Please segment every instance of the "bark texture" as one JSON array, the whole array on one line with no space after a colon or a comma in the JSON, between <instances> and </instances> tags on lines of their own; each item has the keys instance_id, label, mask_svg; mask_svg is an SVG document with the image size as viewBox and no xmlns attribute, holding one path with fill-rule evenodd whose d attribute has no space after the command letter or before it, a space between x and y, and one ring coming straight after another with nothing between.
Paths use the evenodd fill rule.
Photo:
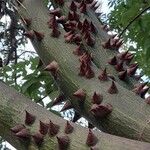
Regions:
<instances>
[{"instance_id":1,"label":"bark texture","mask_svg":"<svg viewBox=\"0 0 150 150\"><path fill-rule=\"evenodd\" d=\"M60 126L60 129L57 135L58 136L62 136L66 135L70 138L69 150L78 150L76 149L84 150L88 150L91 148L90 147L86 145L86 141L88 133L88 129L77 125L71 122L71 124L74 128L73 132L70 134L65 134L64 131L66 124L66 120L63 119L48 111L42 107L35 103L30 100L6 85L0 81L0 135L16 148L19 150L55 150L59 149L57 140L56 136L51 137L47 133L44 137L44 141L43 143L39 148L34 142L33 138L28 142L23 141L16 137L14 133L10 131L10 129L18 124L24 124L28 130L29 129L31 136L35 133L39 132L39 121L41 121L45 123L49 123L49 119L50 120L54 123ZM141 142L114 136L97 131L93 131L98 140L97 144L95 146L102 150L122 150L120 149L127 150L147 150L150 148L150 144L148 143ZM33 125L28 126L26 125L25 124L25 111L27 111L33 115L37 117Z\"/></svg>"},{"instance_id":2,"label":"bark texture","mask_svg":"<svg viewBox=\"0 0 150 150\"><path fill-rule=\"evenodd\" d=\"M47 65L52 61L55 60L58 62L59 66L58 76L57 81L65 95L69 97L74 108L91 123L100 129L109 133L129 138L134 139L150 142L150 126L149 124L150 108L143 100L143 99L133 93L116 82L116 85L118 89L118 93L113 95L108 93L108 89L110 86L112 81L110 80L103 82L98 80L99 68L92 62L92 68L95 73L95 77L91 79L87 79L78 75L79 69L80 64L77 56L73 55L72 51L76 48L76 45L67 43L66 44L63 37L65 32L60 26L59 29L61 33L60 38L54 38L50 36L51 30L47 27L47 22L49 18L49 13L46 7L44 6L43 1L39 0L25 0L23 4L26 9L20 7L19 12L21 16L26 17L32 18L32 24L29 29L33 29L40 32L43 32L45 36L41 42L37 41L36 39L32 41L35 48L44 64ZM91 109L91 98L94 92L102 93L103 97L103 104L110 103L113 107L113 111L109 116L102 119L96 118L93 116L89 110ZM80 105L78 99L73 96L73 93L82 87L86 92L86 98L83 105ZM99 51L103 51L104 49L99 48ZM95 51L98 49L96 47ZM101 66L102 68L105 66Z\"/></svg>"}]
</instances>

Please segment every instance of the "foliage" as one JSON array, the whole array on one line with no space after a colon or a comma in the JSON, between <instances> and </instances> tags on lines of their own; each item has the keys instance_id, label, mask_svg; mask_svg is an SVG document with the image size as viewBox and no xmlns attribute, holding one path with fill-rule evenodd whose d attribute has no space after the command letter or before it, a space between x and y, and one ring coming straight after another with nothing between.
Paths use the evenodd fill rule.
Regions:
<instances>
[{"instance_id":1,"label":"foliage","mask_svg":"<svg viewBox=\"0 0 150 150\"><path fill-rule=\"evenodd\" d=\"M54 98L57 96L58 92L57 92L58 90L56 85L53 79L48 72L42 71L42 67L40 70L40 68L38 69L37 67L39 60L37 57L32 57L28 60L20 61L15 65L11 64L13 65L4 66L1 70L0 79L10 86L13 87L31 99L44 107L49 107L44 105L43 99L49 95L53 95L53 97L49 96L52 98ZM15 78L17 78L16 82L15 79ZM55 91L55 96L54 94Z\"/></svg>"},{"instance_id":2,"label":"foliage","mask_svg":"<svg viewBox=\"0 0 150 150\"><path fill-rule=\"evenodd\" d=\"M149 28L150 20L150 16L149 14L150 10L149 10L144 13L132 23L123 35L123 37L124 41L129 43L129 50L135 53L135 57L136 61L140 64L140 66L143 70L146 75L150 76L150 70L149 66L150 62L150 32ZM116 31L116 32L121 33L123 30L141 11L150 6L150 2L147 0L109 0L109 7L113 7L114 8L108 16L107 23L109 23L110 27Z\"/></svg>"}]
</instances>

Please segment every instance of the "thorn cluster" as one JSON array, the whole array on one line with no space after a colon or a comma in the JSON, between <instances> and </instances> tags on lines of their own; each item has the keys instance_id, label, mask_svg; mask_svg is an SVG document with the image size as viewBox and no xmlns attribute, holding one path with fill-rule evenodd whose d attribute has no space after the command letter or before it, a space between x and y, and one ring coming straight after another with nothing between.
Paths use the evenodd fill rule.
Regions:
<instances>
[{"instance_id":1,"label":"thorn cluster","mask_svg":"<svg viewBox=\"0 0 150 150\"><path fill-rule=\"evenodd\" d=\"M113 94L119 93L118 92L118 90L116 85L114 81L112 81L112 83L108 90L108 93Z\"/></svg>"},{"instance_id":2,"label":"thorn cluster","mask_svg":"<svg viewBox=\"0 0 150 150\"><path fill-rule=\"evenodd\" d=\"M87 138L86 143L88 146L95 146L97 144L98 140L96 136L94 134L90 128L89 131Z\"/></svg>"},{"instance_id":3,"label":"thorn cluster","mask_svg":"<svg viewBox=\"0 0 150 150\"><path fill-rule=\"evenodd\" d=\"M101 104L102 100L103 100L103 96L98 93L94 92L93 96L92 97L92 103L95 104Z\"/></svg>"},{"instance_id":4,"label":"thorn cluster","mask_svg":"<svg viewBox=\"0 0 150 150\"><path fill-rule=\"evenodd\" d=\"M101 71L100 75L98 77L99 80L102 81L107 81L108 79L108 75L107 74L106 67L105 69Z\"/></svg>"},{"instance_id":5,"label":"thorn cluster","mask_svg":"<svg viewBox=\"0 0 150 150\"><path fill-rule=\"evenodd\" d=\"M107 105L99 104L93 104L90 110L90 113L91 111L93 115L98 118L104 118L108 116L112 111L112 109L113 109L111 104L105 104Z\"/></svg>"},{"instance_id":6,"label":"thorn cluster","mask_svg":"<svg viewBox=\"0 0 150 150\"><path fill-rule=\"evenodd\" d=\"M79 74L80 76L84 76L89 79L93 78L95 76L94 72L91 67L91 58L92 60L91 55L90 55L86 53L82 53L84 54L80 57L79 61L80 59L80 70Z\"/></svg>"},{"instance_id":7,"label":"thorn cluster","mask_svg":"<svg viewBox=\"0 0 150 150\"><path fill-rule=\"evenodd\" d=\"M25 120L25 124L28 125L32 125L35 121L36 117L32 114L27 111L25 111L26 113Z\"/></svg>"},{"instance_id":8,"label":"thorn cluster","mask_svg":"<svg viewBox=\"0 0 150 150\"><path fill-rule=\"evenodd\" d=\"M59 127L60 129L59 125L55 124L50 120L49 125L49 134L50 136L54 136L57 135L58 131L59 133Z\"/></svg>"},{"instance_id":9,"label":"thorn cluster","mask_svg":"<svg viewBox=\"0 0 150 150\"><path fill-rule=\"evenodd\" d=\"M68 101L70 100L66 101L62 109L61 110L61 111L65 111L69 109L72 109L73 107L70 101Z\"/></svg>"},{"instance_id":10,"label":"thorn cluster","mask_svg":"<svg viewBox=\"0 0 150 150\"><path fill-rule=\"evenodd\" d=\"M123 42L123 40L113 38L109 38L107 41L102 44L103 48L106 49L117 50L122 46Z\"/></svg>"},{"instance_id":11,"label":"thorn cluster","mask_svg":"<svg viewBox=\"0 0 150 150\"><path fill-rule=\"evenodd\" d=\"M48 133L49 125L41 121L40 122L39 132L44 135L46 135Z\"/></svg>"},{"instance_id":12,"label":"thorn cluster","mask_svg":"<svg viewBox=\"0 0 150 150\"><path fill-rule=\"evenodd\" d=\"M69 122L68 120L66 123L66 124L64 132L67 134L71 134L73 132L74 128L73 127Z\"/></svg>"},{"instance_id":13,"label":"thorn cluster","mask_svg":"<svg viewBox=\"0 0 150 150\"><path fill-rule=\"evenodd\" d=\"M86 94L84 90L82 89L77 90L74 94L73 92L73 95L74 97L79 98L77 99L81 101L79 102L83 102L85 100L86 96Z\"/></svg>"},{"instance_id":14,"label":"thorn cluster","mask_svg":"<svg viewBox=\"0 0 150 150\"><path fill-rule=\"evenodd\" d=\"M57 73L59 69L59 65L58 64L55 60L53 61L48 65L46 67L44 70L46 71L50 71L51 73L54 77L55 78L57 78Z\"/></svg>"}]
</instances>

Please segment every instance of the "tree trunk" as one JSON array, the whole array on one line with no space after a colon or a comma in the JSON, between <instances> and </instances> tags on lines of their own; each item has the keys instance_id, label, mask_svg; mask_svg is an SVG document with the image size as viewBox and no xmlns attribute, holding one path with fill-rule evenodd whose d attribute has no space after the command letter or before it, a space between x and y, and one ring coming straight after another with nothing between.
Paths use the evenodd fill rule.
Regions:
<instances>
[{"instance_id":1,"label":"tree trunk","mask_svg":"<svg viewBox=\"0 0 150 150\"><path fill-rule=\"evenodd\" d=\"M56 136L51 137L47 134L44 138L44 142L42 143L40 147L37 146L32 138L27 143L27 140L23 140L17 137L10 129L19 124L24 124L29 131L31 136L35 134L35 133L39 133L39 125L40 121L41 121L48 124L50 119L54 124L61 126L57 135L58 137L63 136L68 136L70 141L69 148L67 149L74 150L78 150L76 149L84 150L89 149L91 148L87 146L86 141L88 133L88 129L75 124L71 122L70 124L74 127L73 132L69 134L65 134L64 131L66 125L66 121L33 102L29 99L25 97L18 93L13 89L4 84L5 83L0 82L0 108L1 106L0 113L0 135L16 148L19 150L38 150L36 149L45 150L54 150L58 149L58 144ZM150 144L148 143L140 142L127 139L114 136L97 131L93 131L98 140L96 147L106 150L122 150L120 149L127 150L147 150L150 148ZM27 126L29 125L25 125L25 111L27 111L33 115L37 117L33 125Z\"/></svg>"},{"instance_id":2,"label":"tree trunk","mask_svg":"<svg viewBox=\"0 0 150 150\"><path fill-rule=\"evenodd\" d=\"M40 32L43 32L45 36L43 40L40 42L35 39L32 42L36 50L44 64L47 65L52 61L55 60L59 63L59 69L58 73L57 82L66 96L69 97L74 109L78 111L81 115L98 128L109 133L133 139L141 140L150 142L150 128L149 124L150 108L141 98L129 90L120 85L122 83L115 82L118 89L118 94L109 94L108 89L110 86L112 81L110 79L107 81L99 81L98 78L99 72L99 68L92 62L92 71L94 69L95 77L91 79L87 79L78 75L80 63L79 62L79 58L71 52L76 48L76 44L70 44L65 42L63 37L65 32L63 28L59 27L61 34L58 38L54 38L50 36L52 30L48 28L47 22L49 18L48 11L42 0L25 0L23 4L26 9L22 7L19 8L19 12L22 17L27 17L32 18L32 24L29 29L33 29ZM91 102L91 98L94 92L99 93L103 95L103 104L109 103L113 106L113 110L111 114L103 119L95 117L90 111L92 103ZM73 96L74 92L81 88L86 91L86 98L83 105L80 104L78 99ZM106 59L104 64L101 63L101 68L105 68ZM105 51L100 46L98 51ZM98 47L94 50L97 51ZM97 30L101 30L98 27ZM93 59L95 60L95 56ZM98 35L101 36L101 34Z\"/></svg>"}]
</instances>

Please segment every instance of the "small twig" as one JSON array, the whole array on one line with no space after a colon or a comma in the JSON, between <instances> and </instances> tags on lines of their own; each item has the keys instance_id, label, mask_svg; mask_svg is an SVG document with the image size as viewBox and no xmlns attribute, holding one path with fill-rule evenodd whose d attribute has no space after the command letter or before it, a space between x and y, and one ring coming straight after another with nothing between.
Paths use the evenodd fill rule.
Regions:
<instances>
[{"instance_id":1,"label":"small twig","mask_svg":"<svg viewBox=\"0 0 150 150\"><path fill-rule=\"evenodd\" d=\"M14 77L15 85L16 87L17 85L17 71L16 67L14 69L15 79ZM14 52L15 52L15 63L14 61L15 66L17 66L16 65L18 61L17 52L16 48Z\"/></svg>"},{"instance_id":2,"label":"small twig","mask_svg":"<svg viewBox=\"0 0 150 150\"><path fill-rule=\"evenodd\" d=\"M147 7L136 16L135 15L135 19L134 17L123 30L118 36L119 37L121 37L124 33L129 27L129 25L130 27L132 23L137 19L145 12L149 9L150 9L150 6Z\"/></svg>"},{"instance_id":3,"label":"small twig","mask_svg":"<svg viewBox=\"0 0 150 150\"><path fill-rule=\"evenodd\" d=\"M27 53L38 54L35 52L29 51L25 51L23 52L19 55L17 56L18 58L24 54Z\"/></svg>"}]
</instances>

